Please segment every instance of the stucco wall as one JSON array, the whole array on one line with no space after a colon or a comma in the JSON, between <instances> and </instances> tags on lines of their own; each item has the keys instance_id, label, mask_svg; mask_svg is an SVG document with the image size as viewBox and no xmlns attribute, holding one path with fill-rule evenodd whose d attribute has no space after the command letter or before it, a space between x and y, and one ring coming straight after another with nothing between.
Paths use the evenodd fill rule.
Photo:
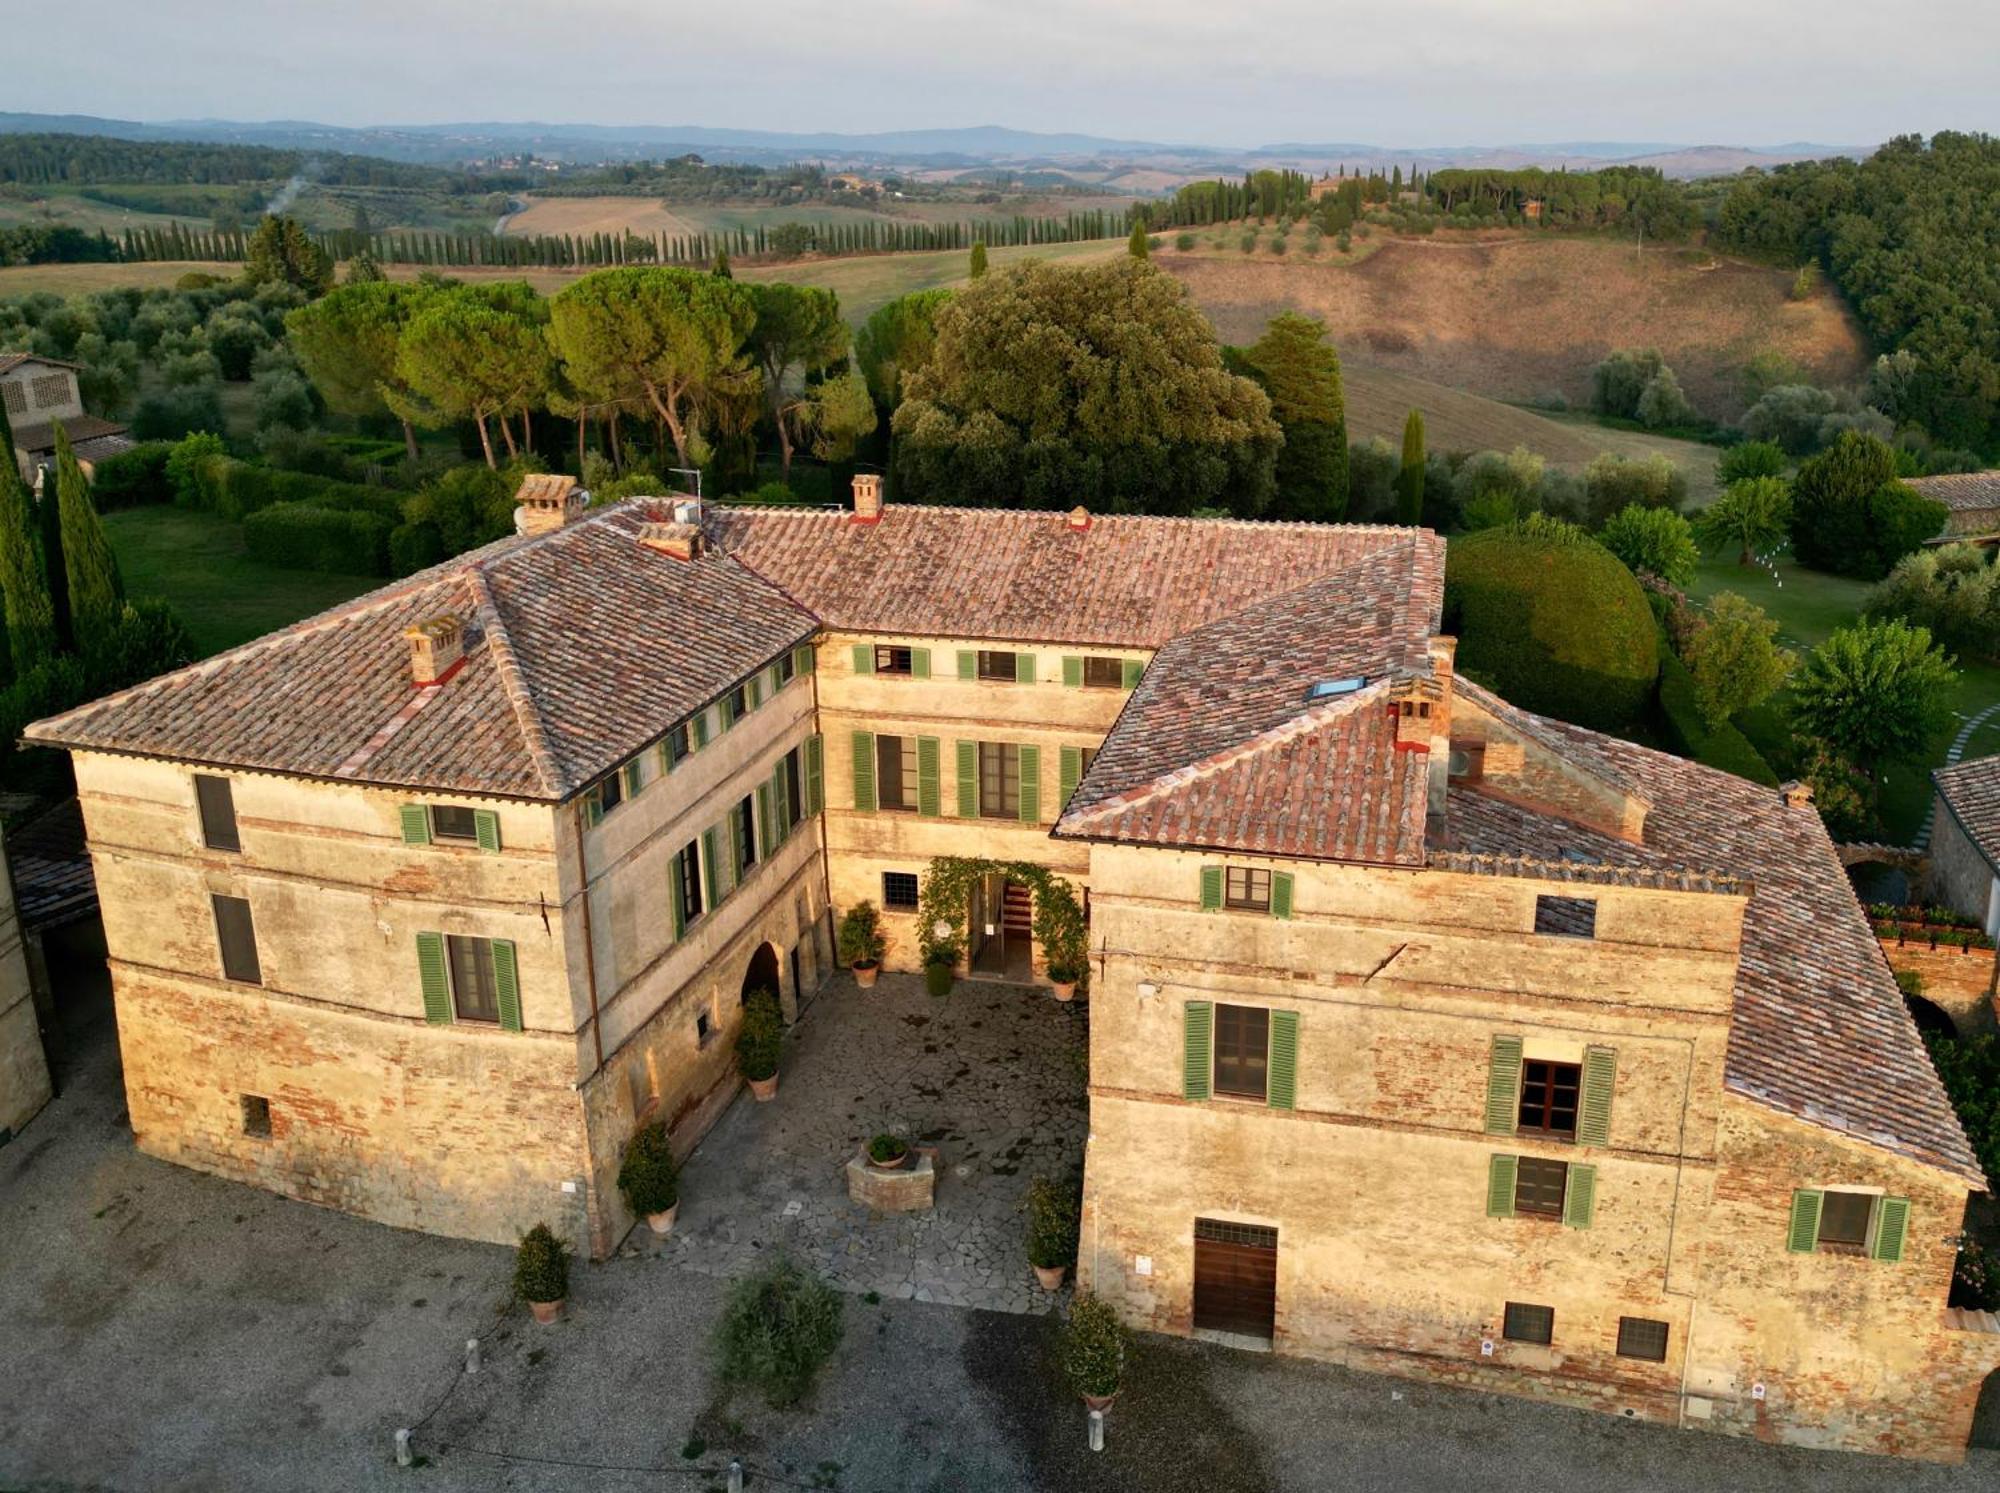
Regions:
<instances>
[{"instance_id":1,"label":"stucco wall","mask_svg":"<svg viewBox=\"0 0 2000 1493\"><path fill-rule=\"evenodd\" d=\"M1967 917L1976 918L1989 933L1999 932L1994 915L1993 891L1995 872L1960 826L1948 807L1939 799L1935 801L1929 864L1929 896Z\"/></svg>"}]
</instances>

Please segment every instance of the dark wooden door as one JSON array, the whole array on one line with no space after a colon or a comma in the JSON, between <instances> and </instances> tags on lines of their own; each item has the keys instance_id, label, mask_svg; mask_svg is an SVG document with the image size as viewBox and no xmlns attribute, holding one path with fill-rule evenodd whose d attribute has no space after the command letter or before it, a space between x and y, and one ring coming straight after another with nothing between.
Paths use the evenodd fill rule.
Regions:
<instances>
[{"instance_id":1,"label":"dark wooden door","mask_svg":"<svg viewBox=\"0 0 2000 1493\"><path fill-rule=\"evenodd\" d=\"M1199 1218L1195 1224L1193 1327L1270 1339L1274 1330L1277 1245L1277 1230Z\"/></svg>"}]
</instances>

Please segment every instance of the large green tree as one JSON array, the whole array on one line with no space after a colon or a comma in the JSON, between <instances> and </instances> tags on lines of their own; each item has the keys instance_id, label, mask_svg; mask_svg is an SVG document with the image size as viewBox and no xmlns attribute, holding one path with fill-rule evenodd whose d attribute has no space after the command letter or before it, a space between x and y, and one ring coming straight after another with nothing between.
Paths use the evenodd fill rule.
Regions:
<instances>
[{"instance_id":1,"label":"large green tree","mask_svg":"<svg viewBox=\"0 0 2000 1493\"><path fill-rule=\"evenodd\" d=\"M57 644L55 620L29 493L20 478L15 448L6 421L0 418L0 598L4 598L4 618L13 672L17 679L55 654Z\"/></svg>"},{"instance_id":2,"label":"large green tree","mask_svg":"<svg viewBox=\"0 0 2000 1493\"><path fill-rule=\"evenodd\" d=\"M1768 697L1782 684L1794 665L1794 656L1776 643L1777 625L1761 608L1733 592L1718 593L1681 650L1694 683L1698 708L1712 730Z\"/></svg>"},{"instance_id":3,"label":"large green tree","mask_svg":"<svg viewBox=\"0 0 2000 1493\"><path fill-rule=\"evenodd\" d=\"M395 373L429 409L445 419L470 419L476 424L487 466L498 466L488 421L496 420L510 456L518 451L507 417L508 412L523 409L539 395L545 399L551 373L550 355L540 327L471 289L459 288L435 294L413 315L399 337Z\"/></svg>"},{"instance_id":4,"label":"large green tree","mask_svg":"<svg viewBox=\"0 0 2000 1493\"><path fill-rule=\"evenodd\" d=\"M290 216L265 217L250 238L245 251L244 278L255 287L278 281L291 285L314 297L333 288L334 269L331 257Z\"/></svg>"},{"instance_id":5,"label":"large green tree","mask_svg":"<svg viewBox=\"0 0 2000 1493\"><path fill-rule=\"evenodd\" d=\"M775 282L749 285L755 316L746 346L761 375L763 395L780 444L781 480L788 484L794 448L803 433L802 424L814 423L814 415L804 413L814 405L816 384L808 375L844 373L848 359L849 333L833 290Z\"/></svg>"},{"instance_id":6,"label":"large green tree","mask_svg":"<svg viewBox=\"0 0 2000 1493\"><path fill-rule=\"evenodd\" d=\"M953 297L949 288L912 292L888 302L872 313L857 332L855 348L856 360L871 395L885 416L891 415L902 400L905 380L928 362L936 343L938 311Z\"/></svg>"},{"instance_id":7,"label":"large green tree","mask_svg":"<svg viewBox=\"0 0 2000 1493\"><path fill-rule=\"evenodd\" d=\"M1397 504L1397 522L1407 526L1421 525L1426 471L1425 426L1421 412L1413 407L1409 412L1404 427L1401 461L1396 480Z\"/></svg>"},{"instance_id":8,"label":"large green tree","mask_svg":"<svg viewBox=\"0 0 2000 1493\"><path fill-rule=\"evenodd\" d=\"M1864 621L1835 631L1792 673L1790 692L1793 725L1804 735L1829 744L1871 775L1883 763L1921 753L1949 717L1949 693L1957 675L1951 658L1933 644L1929 630L1887 619Z\"/></svg>"},{"instance_id":9,"label":"large green tree","mask_svg":"<svg viewBox=\"0 0 2000 1493\"><path fill-rule=\"evenodd\" d=\"M1699 543L1712 552L1735 546L1740 566L1749 566L1758 553L1772 551L1785 542L1789 531L1791 504L1790 483L1780 476L1749 476L1734 481L1694 518L1694 532Z\"/></svg>"},{"instance_id":10,"label":"large green tree","mask_svg":"<svg viewBox=\"0 0 2000 1493\"><path fill-rule=\"evenodd\" d=\"M90 496L89 486L65 429L56 426L56 478L62 555L72 636L79 650L87 654L107 644L116 632L123 610L123 585L107 535Z\"/></svg>"},{"instance_id":11,"label":"large green tree","mask_svg":"<svg viewBox=\"0 0 2000 1493\"><path fill-rule=\"evenodd\" d=\"M418 286L366 280L353 282L287 315L285 321L289 345L331 411L360 419L393 411L401 422L408 454L413 461L418 454L413 422L408 412L423 406L398 373L397 358L402 332L431 292Z\"/></svg>"},{"instance_id":12,"label":"large green tree","mask_svg":"<svg viewBox=\"0 0 2000 1493\"><path fill-rule=\"evenodd\" d=\"M1262 337L1241 354L1243 368L1265 391L1284 437L1275 464L1275 516L1332 523L1345 515L1348 499L1348 446L1340 363L1323 321L1287 311L1272 319Z\"/></svg>"},{"instance_id":13,"label":"large green tree","mask_svg":"<svg viewBox=\"0 0 2000 1493\"><path fill-rule=\"evenodd\" d=\"M1942 504L1923 498L1896 480L1895 452L1883 440L1851 430L1843 432L1827 450L1802 463L1792 487L1791 540L1796 557L1814 568L1875 580L1887 574L1896 561L1942 531L1948 514Z\"/></svg>"}]
</instances>

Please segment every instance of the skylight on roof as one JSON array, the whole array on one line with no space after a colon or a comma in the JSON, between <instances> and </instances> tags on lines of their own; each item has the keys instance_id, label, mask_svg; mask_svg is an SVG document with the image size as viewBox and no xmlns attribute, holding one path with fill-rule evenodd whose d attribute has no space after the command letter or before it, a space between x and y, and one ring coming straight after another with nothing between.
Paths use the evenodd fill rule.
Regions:
<instances>
[{"instance_id":1,"label":"skylight on roof","mask_svg":"<svg viewBox=\"0 0 2000 1493\"><path fill-rule=\"evenodd\" d=\"M1317 681L1308 688L1307 701L1313 703L1353 693L1364 687L1367 682L1366 677L1351 677L1341 679Z\"/></svg>"}]
</instances>

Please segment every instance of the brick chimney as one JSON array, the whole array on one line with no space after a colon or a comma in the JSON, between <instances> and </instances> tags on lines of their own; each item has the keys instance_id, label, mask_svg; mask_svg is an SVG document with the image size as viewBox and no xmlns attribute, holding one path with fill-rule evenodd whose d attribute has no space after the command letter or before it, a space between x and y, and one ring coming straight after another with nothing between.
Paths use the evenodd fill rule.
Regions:
<instances>
[{"instance_id":1,"label":"brick chimney","mask_svg":"<svg viewBox=\"0 0 2000 1493\"><path fill-rule=\"evenodd\" d=\"M578 484L575 477L559 474L530 474L524 478L518 492L514 518L516 533L524 535L537 535L559 529L583 512L588 495Z\"/></svg>"},{"instance_id":2,"label":"brick chimney","mask_svg":"<svg viewBox=\"0 0 2000 1493\"><path fill-rule=\"evenodd\" d=\"M639 529L638 540L641 546L679 560L690 560L698 556L702 549L702 532L698 524L688 522L647 522Z\"/></svg>"},{"instance_id":3,"label":"brick chimney","mask_svg":"<svg viewBox=\"0 0 2000 1493\"><path fill-rule=\"evenodd\" d=\"M1780 790L1783 803L1789 808L1813 808L1815 803L1814 792L1810 784L1794 779L1781 785Z\"/></svg>"},{"instance_id":4,"label":"brick chimney","mask_svg":"<svg viewBox=\"0 0 2000 1493\"><path fill-rule=\"evenodd\" d=\"M859 524L873 524L880 521L883 504L881 475L871 473L856 473L852 480L853 505L852 522Z\"/></svg>"},{"instance_id":5,"label":"brick chimney","mask_svg":"<svg viewBox=\"0 0 2000 1493\"><path fill-rule=\"evenodd\" d=\"M419 688L441 683L454 673L464 661L464 631L461 619L450 614L425 620L407 629L403 635L409 647L413 681Z\"/></svg>"},{"instance_id":6,"label":"brick chimney","mask_svg":"<svg viewBox=\"0 0 2000 1493\"><path fill-rule=\"evenodd\" d=\"M1078 533L1087 532L1091 525L1091 516L1086 508L1080 505L1071 509L1066 519L1066 526L1070 531Z\"/></svg>"}]
</instances>

